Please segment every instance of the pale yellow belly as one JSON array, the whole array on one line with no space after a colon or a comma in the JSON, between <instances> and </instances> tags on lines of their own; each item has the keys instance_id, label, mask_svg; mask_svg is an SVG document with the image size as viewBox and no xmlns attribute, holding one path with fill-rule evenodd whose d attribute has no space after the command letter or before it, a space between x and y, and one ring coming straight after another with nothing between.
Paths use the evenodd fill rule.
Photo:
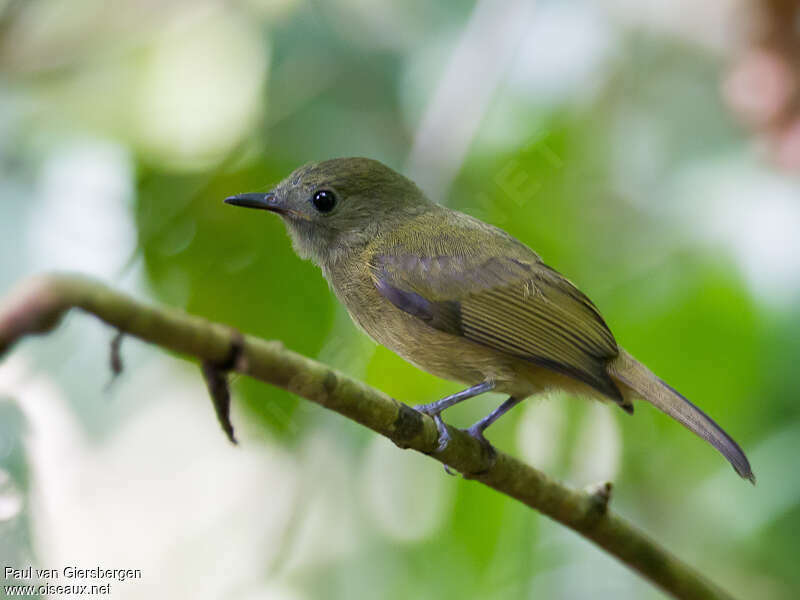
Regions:
<instances>
[{"instance_id":1,"label":"pale yellow belly","mask_svg":"<svg viewBox=\"0 0 800 600\"><path fill-rule=\"evenodd\" d=\"M353 321L378 343L386 347L424 371L444 379L461 382L469 386L488 380L496 381L497 391L520 397L526 397L543 390L548 385L546 373L538 383L536 373L541 370L533 364L480 345L463 338L434 329L421 320L398 309L380 297L378 308L368 312L348 310Z\"/></svg>"}]
</instances>

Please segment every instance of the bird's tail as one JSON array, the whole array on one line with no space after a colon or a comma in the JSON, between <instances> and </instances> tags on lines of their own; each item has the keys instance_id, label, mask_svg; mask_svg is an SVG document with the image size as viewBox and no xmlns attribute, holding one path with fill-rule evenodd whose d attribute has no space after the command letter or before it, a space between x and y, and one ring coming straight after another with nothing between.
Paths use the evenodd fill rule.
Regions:
<instances>
[{"instance_id":1,"label":"bird's tail","mask_svg":"<svg viewBox=\"0 0 800 600\"><path fill-rule=\"evenodd\" d=\"M709 442L722 453L739 475L755 484L755 478L747 458L737 443L708 416L679 393L656 376L652 372L623 349L620 349L620 355L608 365L608 373L618 384L626 400L631 394L642 398L681 423L696 434Z\"/></svg>"}]
</instances>

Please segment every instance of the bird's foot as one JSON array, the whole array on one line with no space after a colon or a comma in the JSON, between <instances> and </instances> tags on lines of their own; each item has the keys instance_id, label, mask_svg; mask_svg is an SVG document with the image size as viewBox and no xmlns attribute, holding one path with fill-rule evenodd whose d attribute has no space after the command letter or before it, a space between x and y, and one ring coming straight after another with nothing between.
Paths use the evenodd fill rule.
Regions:
<instances>
[{"instance_id":1,"label":"bird's foot","mask_svg":"<svg viewBox=\"0 0 800 600\"><path fill-rule=\"evenodd\" d=\"M413 408L423 414L431 416L436 424L438 433L439 434L436 452L439 453L445 450L450 441L451 437L446 425L441 418L441 412L435 405L436 403L417 405Z\"/></svg>"},{"instance_id":2,"label":"bird's foot","mask_svg":"<svg viewBox=\"0 0 800 600\"><path fill-rule=\"evenodd\" d=\"M485 437L483 428L473 426L463 431L478 441L482 446L487 455L493 458L496 457L497 452L489 440Z\"/></svg>"}]
</instances>

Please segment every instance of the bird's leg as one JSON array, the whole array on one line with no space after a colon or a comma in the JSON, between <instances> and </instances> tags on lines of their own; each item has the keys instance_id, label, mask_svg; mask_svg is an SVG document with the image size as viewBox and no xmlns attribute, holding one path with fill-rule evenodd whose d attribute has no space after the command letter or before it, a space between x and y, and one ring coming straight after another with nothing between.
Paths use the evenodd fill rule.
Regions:
<instances>
[{"instance_id":1,"label":"bird's leg","mask_svg":"<svg viewBox=\"0 0 800 600\"><path fill-rule=\"evenodd\" d=\"M476 423L466 430L468 434L475 438L483 444L491 447L491 445L485 437L483 432L492 424L503 415L523 400L521 398L510 397L488 415Z\"/></svg>"},{"instance_id":2,"label":"bird's leg","mask_svg":"<svg viewBox=\"0 0 800 600\"><path fill-rule=\"evenodd\" d=\"M439 435L437 452L443 451L451 438L444 423L441 417L441 412L450 407L463 401L494 389L495 385L494 381L486 381L459 392L445 397L435 402L414 406L415 410L433 417L436 424Z\"/></svg>"},{"instance_id":3,"label":"bird's leg","mask_svg":"<svg viewBox=\"0 0 800 600\"><path fill-rule=\"evenodd\" d=\"M493 446L485 437L483 431L503 415L519 403L523 398L510 397L488 415L464 431L469 435L477 440L482 446L488 461L488 466L484 469L478 472L463 475L466 478L472 478L479 477L485 473L493 467L495 462L497 453Z\"/></svg>"}]
</instances>

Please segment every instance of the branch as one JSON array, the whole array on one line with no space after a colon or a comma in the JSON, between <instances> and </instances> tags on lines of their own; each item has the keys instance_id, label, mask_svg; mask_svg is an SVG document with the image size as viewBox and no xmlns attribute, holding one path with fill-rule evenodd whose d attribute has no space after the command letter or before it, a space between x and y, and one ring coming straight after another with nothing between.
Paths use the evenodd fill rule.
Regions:
<instances>
[{"instance_id":1,"label":"branch","mask_svg":"<svg viewBox=\"0 0 800 600\"><path fill-rule=\"evenodd\" d=\"M280 343L241 335L233 329L172 309L145 304L82 275L43 275L25 281L0 303L0 358L18 340L29 334L50 332L66 311L74 307L95 315L118 330L175 352L195 357L205 364L221 365L230 360L232 350L239 354L235 370L294 393L357 422L390 439L398 446L421 452L457 471L548 516L592 541L675 598L688 600L730 599L729 595L672 555L630 523L608 510L610 483L584 491L569 489L541 472L502 452L492 459L480 443L460 430L451 428L451 442L441 453L436 451L438 434L433 420L384 394L325 365L286 349Z\"/></svg>"}]
</instances>

